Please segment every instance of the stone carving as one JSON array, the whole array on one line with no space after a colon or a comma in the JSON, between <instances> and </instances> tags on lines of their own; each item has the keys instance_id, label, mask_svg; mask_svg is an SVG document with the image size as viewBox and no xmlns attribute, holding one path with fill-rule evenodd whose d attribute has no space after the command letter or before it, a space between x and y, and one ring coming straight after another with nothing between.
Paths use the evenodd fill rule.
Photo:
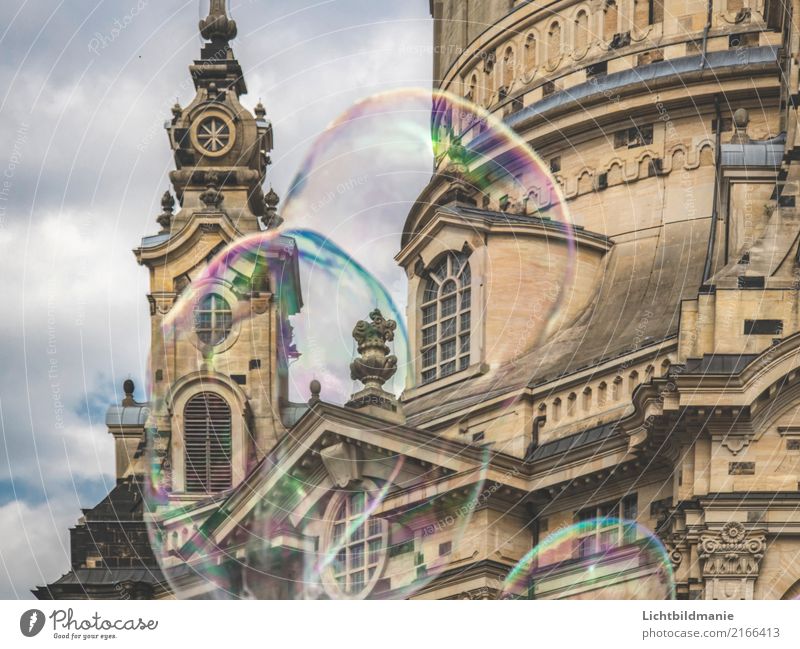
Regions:
<instances>
[{"instance_id":1,"label":"stone carving","mask_svg":"<svg viewBox=\"0 0 800 649\"><path fill-rule=\"evenodd\" d=\"M200 32L204 39L211 41L224 41L226 42L235 38L237 34L237 27L236 22L228 17L225 5L225 0L210 0L210 4L209 15L199 23Z\"/></svg>"},{"instance_id":2,"label":"stone carving","mask_svg":"<svg viewBox=\"0 0 800 649\"><path fill-rule=\"evenodd\" d=\"M367 388L382 390L383 384L391 378L397 371L397 357L389 354L390 350L386 343L394 340L394 332L397 326L395 321L385 319L379 309L375 309L370 314L371 322L359 321L351 334L358 344L357 350L360 356L353 361L350 366L352 379L360 381Z\"/></svg>"},{"instance_id":3,"label":"stone carving","mask_svg":"<svg viewBox=\"0 0 800 649\"><path fill-rule=\"evenodd\" d=\"M754 584L759 572L760 564L766 549L766 538L763 531L747 531L744 525L738 522L727 522L719 533L705 532L700 537L699 557L703 563L703 573L705 581L705 599L753 599Z\"/></svg>"},{"instance_id":4,"label":"stone carving","mask_svg":"<svg viewBox=\"0 0 800 649\"><path fill-rule=\"evenodd\" d=\"M163 196L161 202L162 210L162 214L157 217L157 221L162 228L161 233L166 233L170 231L175 204L175 200L170 191L166 191Z\"/></svg>"},{"instance_id":5,"label":"stone carving","mask_svg":"<svg viewBox=\"0 0 800 649\"><path fill-rule=\"evenodd\" d=\"M274 229L278 227L283 223L283 219L278 216L277 206L280 202L280 199L277 193L271 188L269 192L264 196L265 212L261 219L262 222L266 229Z\"/></svg>"},{"instance_id":6,"label":"stone carving","mask_svg":"<svg viewBox=\"0 0 800 649\"><path fill-rule=\"evenodd\" d=\"M220 206L224 199L224 194L219 189L219 177L216 172L212 172L207 175L207 188L200 196L201 201L205 204L208 209L219 209Z\"/></svg>"}]
</instances>

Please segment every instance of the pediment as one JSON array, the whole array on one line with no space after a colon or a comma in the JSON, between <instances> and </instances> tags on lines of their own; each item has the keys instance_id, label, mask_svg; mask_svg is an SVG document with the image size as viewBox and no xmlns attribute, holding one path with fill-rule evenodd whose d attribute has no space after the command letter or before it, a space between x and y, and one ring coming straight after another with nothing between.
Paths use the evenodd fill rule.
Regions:
<instances>
[{"instance_id":1,"label":"pediment","mask_svg":"<svg viewBox=\"0 0 800 649\"><path fill-rule=\"evenodd\" d=\"M466 493L469 486L486 478L486 461L479 449L450 441L433 438L429 433L387 423L368 416L325 404L317 404L263 462L207 518L180 553L186 562L215 548L238 546L254 526L263 535L268 527L270 539L276 542L292 541L294 550L303 547L301 530L315 520L327 499L338 490L352 488L364 482L381 486L384 494L379 509L384 510L409 504L422 493L435 494L437 484Z\"/></svg>"}]
</instances>

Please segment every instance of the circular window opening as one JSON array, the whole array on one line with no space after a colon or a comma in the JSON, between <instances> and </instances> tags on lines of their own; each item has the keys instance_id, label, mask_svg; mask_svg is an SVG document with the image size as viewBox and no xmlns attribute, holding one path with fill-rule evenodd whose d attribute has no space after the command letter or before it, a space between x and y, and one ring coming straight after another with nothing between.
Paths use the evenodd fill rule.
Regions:
<instances>
[{"instance_id":1,"label":"circular window opening","mask_svg":"<svg viewBox=\"0 0 800 649\"><path fill-rule=\"evenodd\" d=\"M221 118L213 116L202 121L198 128L197 135L198 140L203 148L212 153L217 153L227 147L231 138L231 134L229 126Z\"/></svg>"},{"instance_id":2,"label":"circular window opening","mask_svg":"<svg viewBox=\"0 0 800 649\"><path fill-rule=\"evenodd\" d=\"M328 539L326 546L326 554L328 565L326 570L325 587L331 597L337 599L358 599L366 597L372 590L380 575L386 555L388 525L384 519L370 517L368 510L369 497L366 491L337 492L329 504L326 518L329 522Z\"/></svg>"},{"instance_id":3,"label":"circular window opening","mask_svg":"<svg viewBox=\"0 0 800 649\"><path fill-rule=\"evenodd\" d=\"M232 312L230 306L226 300L217 294L211 294L204 297L198 304L195 310L195 317L194 322L195 332L201 342L212 346L217 345L224 341L230 333L232 325Z\"/></svg>"}]
</instances>

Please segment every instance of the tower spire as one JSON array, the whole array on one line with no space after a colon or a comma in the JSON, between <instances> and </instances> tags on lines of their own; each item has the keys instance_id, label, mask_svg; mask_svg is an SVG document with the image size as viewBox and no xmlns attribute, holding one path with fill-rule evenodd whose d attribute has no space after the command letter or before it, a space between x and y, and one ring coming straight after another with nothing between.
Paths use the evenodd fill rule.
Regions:
<instances>
[{"instance_id":1,"label":"tower spire","mask_svg":"<svg viewBox=\"0 0 800 649\"><path fill-rule=\"evenodd\" d=\"M237 33L237 27L236 22L227 16L226 0L210 0L209 14L205 19L200 21L199 26L200 32L203 38L214 43L227 43L236 37Z\"/></svg>"}]
</instances>

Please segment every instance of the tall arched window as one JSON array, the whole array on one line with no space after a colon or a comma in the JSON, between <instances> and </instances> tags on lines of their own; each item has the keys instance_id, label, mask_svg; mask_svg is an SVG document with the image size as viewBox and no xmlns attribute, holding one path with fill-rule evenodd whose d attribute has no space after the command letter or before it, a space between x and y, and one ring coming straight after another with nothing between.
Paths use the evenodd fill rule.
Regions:
<instances>
[{"instance_id":1,"label":"tall arched window","mask_svg":"<svg viewBox=\"0 0 800 649\"><path fill-rule=\"evenodd\" d=\"M581 10L577 15L575 22L575 43L576 49L584 49L589 43L589 23L587 11Z\"/></svg>"},{"instance_id":2,"label":"tall arched window","mask_svg":"<svg viewBox=\"0 0 800 649\"><path fill-rule=\"evenodd\" d=\"M448 253L439 260L430 271L423 295L421 311L421 354L422 382L426 383L452 374L469 366L470 362L471 296L471 274L466 253Z\"/></svg>"},{"instance_id":3,"label":"tall arched window","mask_svg":"<svg viewBox=\"0 0 800 649\"><path fill-rule=\"evenodd\" d=\"M232 487L232 423L230 407L224 399L213 393L201 393L191 398L187 403L184 410L185 482L185 491L193 493L213 493Z\"/></svg>"},{"instance_id":4,"label":"tall arched window","mask_svg":"<svg viewBox=\"0 0 800 649\"><path fill-rule=\"evenodd\" d=\"M327 555L332 557L330 568L332 579L326 582L326 587L333 598L358 598L367 595L378 579L387 549L388 524L386 520L368 516L368 495L364 490L353 492L339 492L333 497L326 513L329 524Z\"/></svg>"},{"instance_id":5,"label":"tall arched window","mask_svg":"<svg viewBox=\"0 0 800 649\"><path fill-rule=\"evenodd\" d=\"M502 71L501 84L507 91L514 80L516 63L515 62L515 55L512 48L508 47L505 52L503 62Z\"/></svg>"},{"instance_id":6,"label":"tall arched window","mask_svg":"<svg viewBox=\"0 0 800 649\"><path fill-rule=\"evenodd\" d=\"M554 60L559 56L561 49L561 28L559 22L553 22L548 32L548 42L547 44L548 60Z\"/></svg>"},{"instance_id":7,"label":"tall arched window","mask_svg":"<svg viewBox=\"0 0 800 649\"><path fill-rule=\"evenodd\" d=\"M478 102L477 91L477 83L478 85L477 77L474 73L470 79L470 80L466 96L467 99L474 102Z\"/></svg>"}]
</instances>

